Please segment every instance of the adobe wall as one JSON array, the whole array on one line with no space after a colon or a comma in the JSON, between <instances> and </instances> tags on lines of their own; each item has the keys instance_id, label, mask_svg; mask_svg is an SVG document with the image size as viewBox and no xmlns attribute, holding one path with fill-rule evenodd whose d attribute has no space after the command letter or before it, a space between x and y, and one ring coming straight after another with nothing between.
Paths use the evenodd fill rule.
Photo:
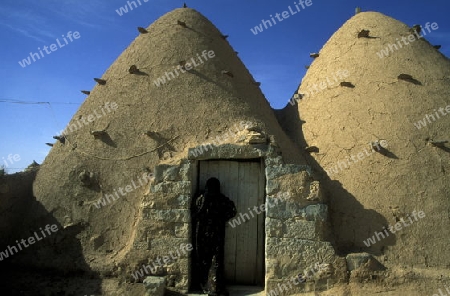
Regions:
<instances>
[{"instance_id":1,"label":"adobe wall","mask_svg":"<svg viewBox=\"0 0 450 296\"><path fill-rule=\"evenodd\" d=\"M0 176L0 248L5 247L16 239L22 231L26 231L20 226L24 224L24 218L34 200L32 187L38 168L9 175Z\"/></svg>"}]
</instances>

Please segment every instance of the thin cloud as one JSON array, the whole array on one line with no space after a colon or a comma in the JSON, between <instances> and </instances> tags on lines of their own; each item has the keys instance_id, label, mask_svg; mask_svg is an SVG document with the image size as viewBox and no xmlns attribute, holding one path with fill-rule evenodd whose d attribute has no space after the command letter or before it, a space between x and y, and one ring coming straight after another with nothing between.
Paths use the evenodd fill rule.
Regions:
<instances>
[{"instance_id":1,"label":"thin cloud","mask_svg":"<svg viewBox=\"0 0 450 296\"><path fill-rule=\"evenodd\" d=\"M110 25L115 23L113 18L107 16L108 14L103 12L108 11L109 7L104 1L96 0L98 1L93 0L86 2L81 3L80 1L74 0L66 0L62 2L58 0L49 0L50 4L48 5L48 9L52 14L57 15L61 18L67 21L67 20L83 26L99 29L104 27L106 23L106 25Z\"/></svg>"},{"instance_id":2,"label":"thin cloud","mask_svg":"<svg viewBox=\"0 0 450 296\"><path fill-rule=\"evenodd\" d=\"M54 40L60 36L59 27L60 22L70 22L81 26L98 29L115 24L114 18L106 16L109 14L102 12L108 11L109 7L102 1L98 0L93 0L81 3L80 1L70 0L61 1L57 0L49 0L44 3L31 3L26 7L13 4L5 5L0 12L0 26L3 26L25 37L44 43Z\"/></svg>"},{"instance_id":3,"label":"thin cloud","mask_svg":"<svg viewBox=\"0 0 450 296\"><path fill-rule=\"evenodd\" d=\"M50 27L46 23L45 18L33 12L29 9L6 7L5 5L0 12L1 18L0 25L4 26L14 31L19 33L28 38L31 38L40 42L45 42L44 39L47 38L56 38L56 35L52 33Z\"/></svg>"},{"instance_id":4,"label":"thin cloud","mask_svg":"<svg viewBox=\"0 0 450 296\"><path fill-rule=\"evenodd\" d=\"M26 30L19 28L11 26L13 25L6 24L0 21L0 25L2 25L12 30L13 31L17 32L28 38L31 38L35 40L43 43L45 42L43 39L36 36L32 34Z\"/></svg>"}]
</instances>

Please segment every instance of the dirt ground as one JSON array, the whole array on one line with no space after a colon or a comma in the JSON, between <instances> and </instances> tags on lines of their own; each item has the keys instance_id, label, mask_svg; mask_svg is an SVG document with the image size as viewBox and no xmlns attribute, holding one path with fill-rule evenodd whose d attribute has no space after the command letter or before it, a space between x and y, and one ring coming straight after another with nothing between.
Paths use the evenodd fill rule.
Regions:
<instances>
[{"instance_id":1,"label":"dirt ground","mask_svg":"<svg viewBox=\"0 0 450 296\"><path fill-rule=\"evenodd\" d=\"M82 275L58 275L26 270L10 269L7 273L3 272L0 288L2 295L21 296L29 295L38 296L82 295L140 296L144 296L145 292L143 283L122 283L115 278L101 279L94 275L90 276ZM394 271L390 271L388 278L371 280L360 277L350 277L350 284L339 284L325 291L297 294L293 296L357 296L362 295L393 296L402 295L415 296L438 295L441 288L445 296L446 286L450 291L450 274L444 270L435 270L401 269ZM259 293L256 289L237 287L230 287L230 296L263 296L267 293ZM167 290L166 296L182 296L184 295Z\"/></svg>"}]
</instances>

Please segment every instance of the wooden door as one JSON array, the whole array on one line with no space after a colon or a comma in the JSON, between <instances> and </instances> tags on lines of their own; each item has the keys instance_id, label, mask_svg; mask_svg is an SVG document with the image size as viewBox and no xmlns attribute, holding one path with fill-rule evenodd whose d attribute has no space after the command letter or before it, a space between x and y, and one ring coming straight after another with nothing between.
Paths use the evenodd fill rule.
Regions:
<instances>
[{"instance_id":1,"label":"wooden door","mask_svg":"<svg viewBox=\"0 0 450 296\"><path fill-rule=\"evenodd\" d=\"M251 285L264 285L264 230L265 212L260 212L259 207L264 203L265 189L264 167L259 159L255 161L230 161L226 160L200 161L199 182L200 189L204 189L207 180L212 177L218 178L221 183L221 192L235 202L237 213L236 217L231 219L240 219L240 225L235 222L235 228L226 223L225 252L225 273L226 279L228 284ZM255 206L258 207L257 211L253 210Z\"/></svg>"}]
</instances>

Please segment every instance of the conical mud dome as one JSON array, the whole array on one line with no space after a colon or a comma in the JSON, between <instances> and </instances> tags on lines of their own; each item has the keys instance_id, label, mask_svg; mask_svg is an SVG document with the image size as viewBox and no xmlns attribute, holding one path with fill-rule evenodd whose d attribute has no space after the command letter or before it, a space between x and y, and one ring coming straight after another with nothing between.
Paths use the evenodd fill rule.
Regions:
<instances>
[{"instance_id":1,"label":"conical mud dome","mask_svg":"<svg viewBox=\"0 0 450 296\"><path fill-rule=\"evenodd\" d=\"M319 153L312 153L311 161L316 163L328 190L333 225L337 244L343 253L365 250L377 255L385 254L385 265L396 264L416 266L448 266L450 262L448 251L450 197L450 145L439 143L450 139L450 61L423 38L418 39L412 28L380 13L366 12L358 14L348 21L331 37L312 64L302 82L298 92L305 95L298 104L304 138L299 140L300 145L318 146ZM423 23L422 34L432 35L437 25L429 23L427 29ZM401 230L385 233L383 227L394 226L399 221ZM377 232L384 232L375 236L376 245L366 240ZM416 219L419 211L426 216ZM368 217L379 217L379 222ZM289 124L294 124L292 117Z\"/></svg>"},{"instance_id":2,"label":"conical mud dome","mask_svg":"<svg viewBox=\"0 0 450 296\"><path fill-rule=\"evenodd\" d=\"M142 198L148 188L144 175L163 160L168 162L187 157L187 148L210 142L218 135L229 134L242 129L242 122L252 122L268 135L273 135L285 159L292 163L303 163L295 148L278 125L272 110L256 83L225 38L207 19L194 10L185 8L175 10L163 16L146 29L139 28L140 34L103 75L73 118L65 132L66 136L64 143L57 142L40 169L34 187L34 193L38 201L66 228L83 226L79 235L85 257L98 259L90 261L91 267L109 269L108 264L119 261L128 251L132 244ZM133 184L131 191L126 193L125 202L96 209L96 202L107 193L113 199L118 188ZM67 262L51 262L46 264L77 268L68 258ZM97 257L105 256L106 261Z\"/></svg>"}]
</instances>

